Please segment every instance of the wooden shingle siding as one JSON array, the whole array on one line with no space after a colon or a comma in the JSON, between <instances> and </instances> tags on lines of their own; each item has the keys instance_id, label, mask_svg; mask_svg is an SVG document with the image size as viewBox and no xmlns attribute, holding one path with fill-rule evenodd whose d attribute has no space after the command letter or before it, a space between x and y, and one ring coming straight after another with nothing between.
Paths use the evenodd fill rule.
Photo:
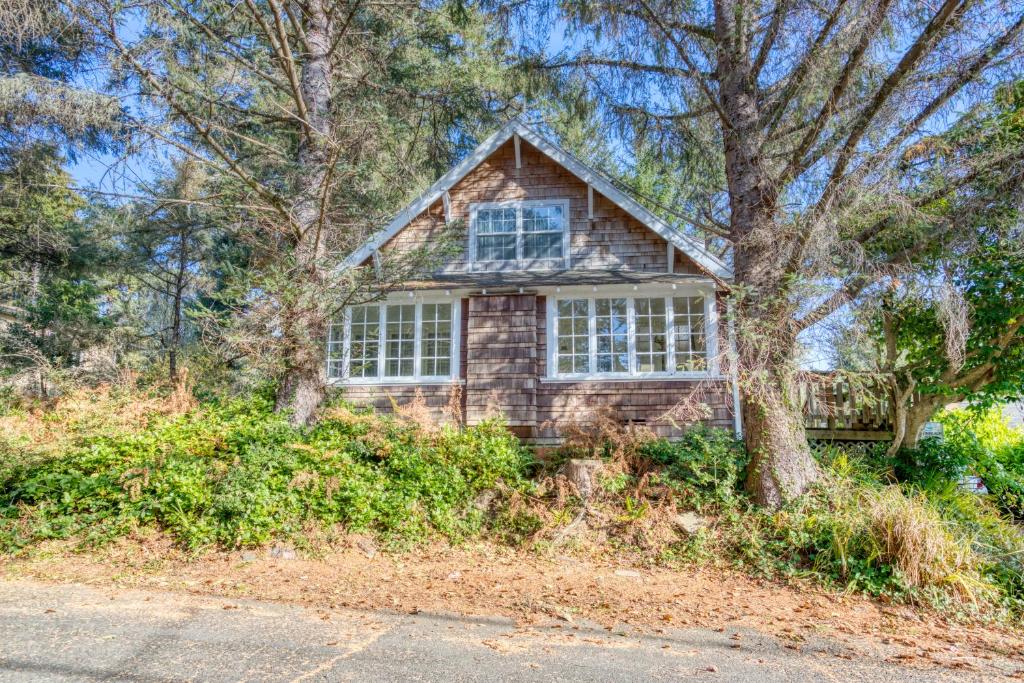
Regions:
<instances>
[{"instance_id":1,"label":"wooden shingle siding","mask_svg":"<svg viewBox=\"0 0 1024 683\"><path fill-rule=\"evenodd\" d=\"M452 219L465 221L462 254L442 269L448 272L466 271L469 252L469 227L470 205L476 203L520 200L568 199L570 203L570 264L572 269L627 270L650 272L666 272L668 268L667 242L599 193L594 192L594 219L588 219L587 185L525 141L521 145L522 168L516 170L513 142L509 140L449 191ZM444 229L444 204L439 200L383 246L384 250L408 251L437 239ZM674 272L697 274L701 272L691 260L677 250Z\"/></svg>"},{"instance_id":2,"label":"wooden shingle siding","mask_svg":"<svg viewBox=\"0 0 1024 683\"><path fill-rule=\"evenodd\" d=\"M446 384L412 385L404 384L383 385L351 385L344 388L344 398L359 406L369 406L380 412L391 413L393 408L393 403L401 406L414 402L418 388L426 406L439 421L445 418L444 411L449 402L452 385Z\"/></svg>"},{"instance_id":3,"label":"wooden shingle siding","mask_svg":"<svg viewBox=\"0 0 1024 683\"><path fill-rule=\"evenodd\" d=\"M536 394L538 382L537 365L536 297L532 295L482 295L469 298L468 325L466 339L467 354L466 369L466 423L477 424L487 418L502 415L511 428L532 428L536 423Z\"/></svg>"}]
</instances>

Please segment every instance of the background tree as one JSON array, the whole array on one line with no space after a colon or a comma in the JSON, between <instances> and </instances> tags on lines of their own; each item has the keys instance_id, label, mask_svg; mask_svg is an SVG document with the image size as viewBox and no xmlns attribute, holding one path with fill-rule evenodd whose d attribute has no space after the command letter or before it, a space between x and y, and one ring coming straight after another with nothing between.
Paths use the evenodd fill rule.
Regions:
<instances>
[{"instance_id":1,"label":"background tree","mask_svg":"<svg viewBox=\"0 0 1024 683\"><path fill-rule=\"evenodd\" d=\"M168 377L172 383L178 382L180 358L187 337L194 336L194 331L187 318L187 308L209 292L212 286L211 275L217 265L216 246L223 229L216 212L204 198L204 179L201 168L191 160L176 164L173 175L157 183L152 200L136 201L126 207L128 213L127 224L123 234L123 247L130 259L126 272L146 290L143 335L156 340L159 354L166 362Z\"/></svg>"},{"instance_id":2,"label":"background tree","mask_svg":"<svg viewBox=\"0 0 1024 683\"><path fill-rule=\"evenodd\" d=\"M105 264L104 241L79 219L79 213L85 205L84 199L69 187L70 180L50 151L35 146L19 155L8 155L5 167L0 170L0 304L6 320L0 324L0 355L4 360L5 374L17 374L30 379L32 390L42 396L49 395L52 381L78 364L82 352L102 341L107 325L101 313L102 277Z\"/></svg>"},{"instance_id":3,"label":"background tree","mask_svg":"<svg viewBox=\"0 0 1024 683\"><path fill-rule=\"evenodd\" d=\"M255 345L276 362L278 410L289 410L295 423L308 423L324 396L322 345L329 320L357 286L351 275L338 276L333 265L377 226L402 197L399 188L417 187L473 140L475 132L505 104L500 66L485 20L460 4L372 3L359 0L313 0L302 2L205 0L187 4L164 0L129 3L89 0L68 6L96 35L120 90L139 92L139 111L127 124L140 134L171 147L203 166L220 207L232 211L227 221L251 250L252 260L244 286L249 295L236 310L243 318L226 338ZM406 263L429 262L429 255L406 259Z\"/></svg>"},{"instance_id":4,"label":"background tree","mask_svg":"<svg viewBox=\"0 0 1024 683\"><path fill-rule=\"evenodd\" d=\"M998 402L1018 400L1024 393L1024 297L1018 284L1024 274L1024 250L1021 246L1023 192L1007 192L999 169L980 173L961 189L975 210L964 217L970 239L936 240L919 258L919 270L892 281L875 302L857 313L853 327L840 330L841 341L837 345L839 367L876 373L888 384L896 434L889 451L893 455L901 446L916 447L922 426L932 419L938 409L951 402L968 401L982 407ZM905 161L925 195L930 192L935 171L956 157L991 156L1024 147L1024 82L1003 87L991 103L966 114L947 135L923 139L908 151ZM943 197L938 215L953 202Z\"/></svg>"},{"instance_id":5,"label":"background tree","mask_svg":"<svg viewBox=\"0 0 1024 683\"><path fill-rule=\"evenodd\" d=\"M976 208L968 195L957 191L980 174L1000 169L1003 192L1015 192L1020 183L1022 149L953 160L942 168L929 193L919 193L904 180L904 153L926 133L935 134L954 124L948 112L969 109L992 96L992 81L1019 73L1024 12L1001 0L947 0L933 5L889 0L722 0L696 3L671 0L629 0L557 6L541 3L524 16L536 27L546 25L544 12L559 11L569 27L568 48L556 56L533 50L529 59L537 69L572 71L587 79L626 148L656 138L674 162L688 157L713 170L694 180L685 229L715 236L730 251L735 273L731 311L735 319L746 444L753 458L746 485L756 501L773 506L801 493L818 475L808 447L796 390L798 336L806 330L860 300L898 270L909 269L934 241L964 234L965 218Z\"/></svg>"}]
</instances>

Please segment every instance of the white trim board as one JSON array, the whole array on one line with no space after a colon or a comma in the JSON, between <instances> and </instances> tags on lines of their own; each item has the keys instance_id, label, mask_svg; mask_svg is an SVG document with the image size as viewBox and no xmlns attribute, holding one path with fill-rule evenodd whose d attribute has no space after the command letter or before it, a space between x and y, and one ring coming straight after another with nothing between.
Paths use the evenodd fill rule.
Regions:
<instances>
[{"instance_id":1,"label":"white trim board","mask_svg":"<svg viewBox=\"0 0 1024 683\"><path fill-rule=\"evenodd\" d=\"M579 178L685 254L706 272L717 278L728 280L732 278L732 272L728 265L695 240L681 233L615 187L599 173L549 141L517 119L513 119L479 145L473 152L434 183L426 192L400 212L387 226L372 237L342 262L341 269L347 269L360 264L432 205L509 139L518 136Z\"/></svg>"}]
</instances>

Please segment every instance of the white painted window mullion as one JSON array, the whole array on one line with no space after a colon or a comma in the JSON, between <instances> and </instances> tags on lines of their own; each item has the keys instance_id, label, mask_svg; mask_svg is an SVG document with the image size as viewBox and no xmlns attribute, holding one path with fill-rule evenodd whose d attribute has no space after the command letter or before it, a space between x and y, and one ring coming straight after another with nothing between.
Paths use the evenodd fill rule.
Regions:
<instances>
[{"instance_id":1,"label":"white painted window mullion","mask_svg":"<svg viewBox=\"0 0 1024 683\"><path fill-rule=\"evenodd\" d=\"M413 354L413 378L417 380L421 378L421 361L422 357L421 348L422 326L422 304L416 303L414 309L414 332L413 341L414 345Z\"/></svg>"},{"instance_id":2,"label":"white painted window mullion","mask_svg":"<svg viewBox=\"0 0 1024 683\"><path fill-rule=\"evenodd\" d=\"M477 239L476 233L477 227L477 208L473 207L470 212L469 241L469 257L470 269L474 268L477 261L477 247L476 243Z\"/></svg>"},{"instance_id":3,"label":"white painted window mullion","mask_svg":"<svg viewBox=\"0 0 1024 683\"><path fill-rule=\"evenodd\" d=\"M547 376L553 378L558 375L557 341L557 309L558 301L556 297L552 296L547 296L545 304L546 308L547 332L546 338L547 352Z\"/></svg>"},{"instance_id":4,"label":"white painted window mullion","mask_svg":"<svg viewBox=\"0 0 1024 683\"><path fill-rule=\"evenodd\" d=\"M670 296L665 298L665 304L667 320L666 337L666 371L671 374L675 374L677 369L676 359L675 336L675 323L674 304L673 297Z\"/></svg>"},{"instance_id":5,"label":"white painted window mullion","mask_svg":"<svg viewBox=\"0 0 1024 683\"><path fill-rule=\"evenodd\" d=\"M346 308L343 313L343 357L341 378L347 378L350 376L351 364L351 308Z\"/></svg>"},{"instance_id":6,"label":"white painted window mullion","mask_svg":"<svg viewBox=\"0 0 1024 683\"><path fill-rule=\"evenodd\" d=\"M461 372L459 365L461 353L460 347L461 343L461 299L456 299L451 302L451 341L450 346L451 350L450 371L450 375L452 379L459 379Z\"/></svg>"},{"instance_id":7,"label":"white painted window mullion","mask_svg":"<svg viewBox=\"0 0 1024 683\"><path fill-rule=\"evenodd\" d=\"M516 261L520 266L525 258L525 244L523 220L523 207L518 205L515 209L516 219Z\"/></svg>"},{"instance_id":8,"label":"white painted window mullion","mask_svg":"<svg viewBox=\"0 0 1024 683\"><path fill-rule=\"evenodd\" d=\"M705 346L707 357L705 371L710 374L717 374L719 368L718 347L718 322L717 307L714 292L708 293L704 292L705 338Z\"/></svg>"},{"instance_id":9,"label":"white painted window mullion","mask_svg":"<svg viewBox=\"0 0 1024 683\"><path fill-rule=\"evenodd\" d=\"M386 336L386 318L387 306L384 302L378 305L379 310L378 319L378 355L377 378L380 379L385 376L385 358Z\"/></svg>"},{"instance_id":10,"label":"white painted window mullion","mask_svg":"<svg viewBox=\"0 0 1024 683\"><path fill-rule=\"evenodd\" d=\"M588 353L589 373L597 373L597 368L596 358L597 354L596 300L594 298L588 298Z\"/></svg>"},{"instance_id":11,"label":"white painted window mullion","mask_svg":"<svg viewBox=\"0 0 1024 683\"><path fill-rule=\"evenodd\" d=\"M636 334L635 311L635 301L633 297L628 297L627 302L628 358L628 374L632 376L636 374L636 361L635 357L636 351Z\"/></svg>"}]
</instances>

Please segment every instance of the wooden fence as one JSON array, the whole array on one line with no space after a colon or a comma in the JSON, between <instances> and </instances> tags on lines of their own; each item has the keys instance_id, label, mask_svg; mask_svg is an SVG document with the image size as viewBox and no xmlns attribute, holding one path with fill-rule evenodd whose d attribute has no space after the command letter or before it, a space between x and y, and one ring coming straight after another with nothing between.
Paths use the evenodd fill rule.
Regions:
<instances>
[{"instance_id":1,"label":"wooden fence","mask_svg":"<svg viewBox=\"0 0 1024 683\"><path fill-rule=\"evenodd\" d=\"M798 386L798 396L803 408L808 438L814 440L841 441L879 441L892 439L892 427L889 402L882 388L869 386L854 387L846 380L827 374L822 374L810 378Z\"/></svg>"}]
</instances>

